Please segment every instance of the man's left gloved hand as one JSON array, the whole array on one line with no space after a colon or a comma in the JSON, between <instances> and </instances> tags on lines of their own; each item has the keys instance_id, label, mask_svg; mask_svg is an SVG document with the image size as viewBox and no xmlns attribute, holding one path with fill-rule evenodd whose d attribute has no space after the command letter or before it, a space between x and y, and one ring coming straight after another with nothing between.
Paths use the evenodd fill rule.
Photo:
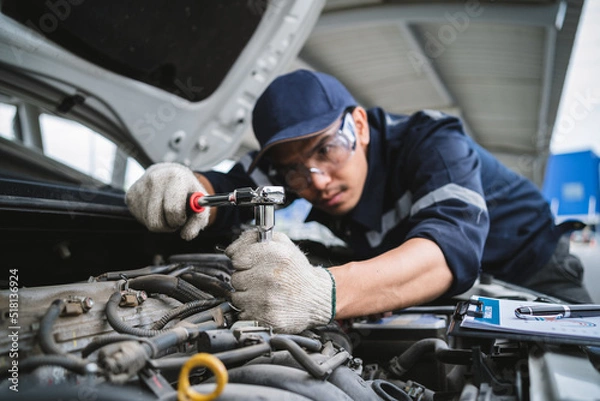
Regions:
<instances>
[{"instance_id":1,"label":"man's left gloved hand","mask_svg":"<svg viewBox=\"0 0 600 401\"><path fill-rule=\"evenodd\" d=\"M235 271L232 276L231 282L236 291L231 294L234 306L241 309L240 319L255 320L273 327L275 331L286 333L298 333L310 327L327 324L333 320L335 313L335 280L326 268L312 266L300 249L282 232L274 232L271 240L266 242L258 242L256 231L247 230L226 249L225 253L231 258Z\"/></svg>"}]
</instances>

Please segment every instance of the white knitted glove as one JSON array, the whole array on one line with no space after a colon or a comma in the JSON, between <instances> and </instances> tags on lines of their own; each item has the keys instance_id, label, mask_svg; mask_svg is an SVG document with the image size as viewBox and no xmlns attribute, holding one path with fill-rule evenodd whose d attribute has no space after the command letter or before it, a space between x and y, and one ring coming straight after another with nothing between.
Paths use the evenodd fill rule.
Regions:
<instances>
[{"instance_id":1,"label":"white knitted glove","mask_svg":"<svg viewBox=\"0 0 600 401\"><path fill-rule=\"evenodd\" d=\"M197 192L207 193L192 171L185 166L177 163L158 163L148 168L145 172L127 191L125 201L132 214L151 231L158 232L172 232L181 228L180 234L182 238L189 241L197 236L199 232L208 225L209 215L209 207L200 213L193 213L188 217L186 211L186 202L188 193Z\"/></svg>"},{"instance_id":2,"label":"white knitted glove","mask_svg":"<svg viewBox=\"0 0 600 401\"><path fill-rule=\"evenodd\" d=\"M224 251L231 259L236 271L232 274L231 282L236 291L231 294L233 305L241 309L240 319L255 320L273 327L275 331L286 333L298 333L310 327L327 324L334 319L335 311L335 280L326 268L312 266L300 249L282 232L274 232L271 241L258 243L256 231L247 230Z\"/></svg>"}]
</instances>

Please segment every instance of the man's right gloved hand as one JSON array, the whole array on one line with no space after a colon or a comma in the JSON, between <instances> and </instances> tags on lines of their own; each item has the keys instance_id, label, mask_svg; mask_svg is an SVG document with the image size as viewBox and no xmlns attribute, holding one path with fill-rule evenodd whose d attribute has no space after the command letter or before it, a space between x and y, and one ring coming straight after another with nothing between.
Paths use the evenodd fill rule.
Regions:
<instances>
[{"instance_id":1,"label":"man's right gloved hand","mask_svg":"<svg viewBox=\"0 0 600 401\"><path fill-rule=\"evenodd\" d=\"M188 193L197 192L207 193L192 171L185 166L177 163L158 163L148 168L143 175L127 191L125 200L129 209L136 219L145 225L150 231L159 232L171 232L181 229L180 234L182 238L189 241L197 236L199 232L208 225L209 217L209 207L199 213L192 213L189 217L187 214L186 205Z\"/></svg>"}]
</instances>

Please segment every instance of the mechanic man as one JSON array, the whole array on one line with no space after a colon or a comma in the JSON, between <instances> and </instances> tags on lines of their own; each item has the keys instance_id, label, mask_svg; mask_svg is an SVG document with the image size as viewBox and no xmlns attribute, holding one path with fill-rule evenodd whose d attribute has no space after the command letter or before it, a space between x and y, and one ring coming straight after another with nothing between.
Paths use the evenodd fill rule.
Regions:
<instances>
[{"instance_id":1,"label":"mechanic man","mask_svg":"<svg viewBox=\"0 0 600 401\"><path fill-rule=\"evenodd\" d=\"M320 222L348 244L356 261L328 268L315 267L286 235L276 231L271 242L258 242L256 232L246 231L225 250L237 270L232 277L232 303L242 311L240 318L262 321L283 332L297 332L329 321L396 310L464 292L471 287L482 271L500 279L578 303L592 303L582 283L583 269L577 258L569 254L567 233L573 226L555 226L548 204L533 183L506 168L467 136L459 119L433 111L421 111L409 116L388 114L380 108L364 110L337 79L322 73L300 69L275 79L257 101L253 113L253 130L262 148L244 163L243 159L227 174L211 171L197 173L180 164L160 163L150 167L125 195L132 214L152 231L179 231L183 239L190 240L208 225L224 228L252 220L251 208L215 208L187 218L185 204L188 192L225 193L241 187L280 184L285 186L289 197L300 196L314 205L307 219Z\"/></svg>"}]
</instances>

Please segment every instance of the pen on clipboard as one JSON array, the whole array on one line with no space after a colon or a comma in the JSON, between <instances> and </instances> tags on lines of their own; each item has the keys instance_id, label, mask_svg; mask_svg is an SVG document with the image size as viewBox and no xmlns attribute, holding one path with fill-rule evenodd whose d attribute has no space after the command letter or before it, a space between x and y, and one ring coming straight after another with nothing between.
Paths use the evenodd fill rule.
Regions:
<instances>
[{"instance_id":1,"label":"pen on clipboard","mask_svg":"<svg viewBox=\"0 0 600 401\"><path fill-rule=\"evenodd\" d=\"M582 304L578 305L546 305L526 306L522 306L515 309L515 313L516 317L525 319L535 317L569 318L578 318L600 316L600 305L592 304Z\"/></svg>"}]
</instances>

